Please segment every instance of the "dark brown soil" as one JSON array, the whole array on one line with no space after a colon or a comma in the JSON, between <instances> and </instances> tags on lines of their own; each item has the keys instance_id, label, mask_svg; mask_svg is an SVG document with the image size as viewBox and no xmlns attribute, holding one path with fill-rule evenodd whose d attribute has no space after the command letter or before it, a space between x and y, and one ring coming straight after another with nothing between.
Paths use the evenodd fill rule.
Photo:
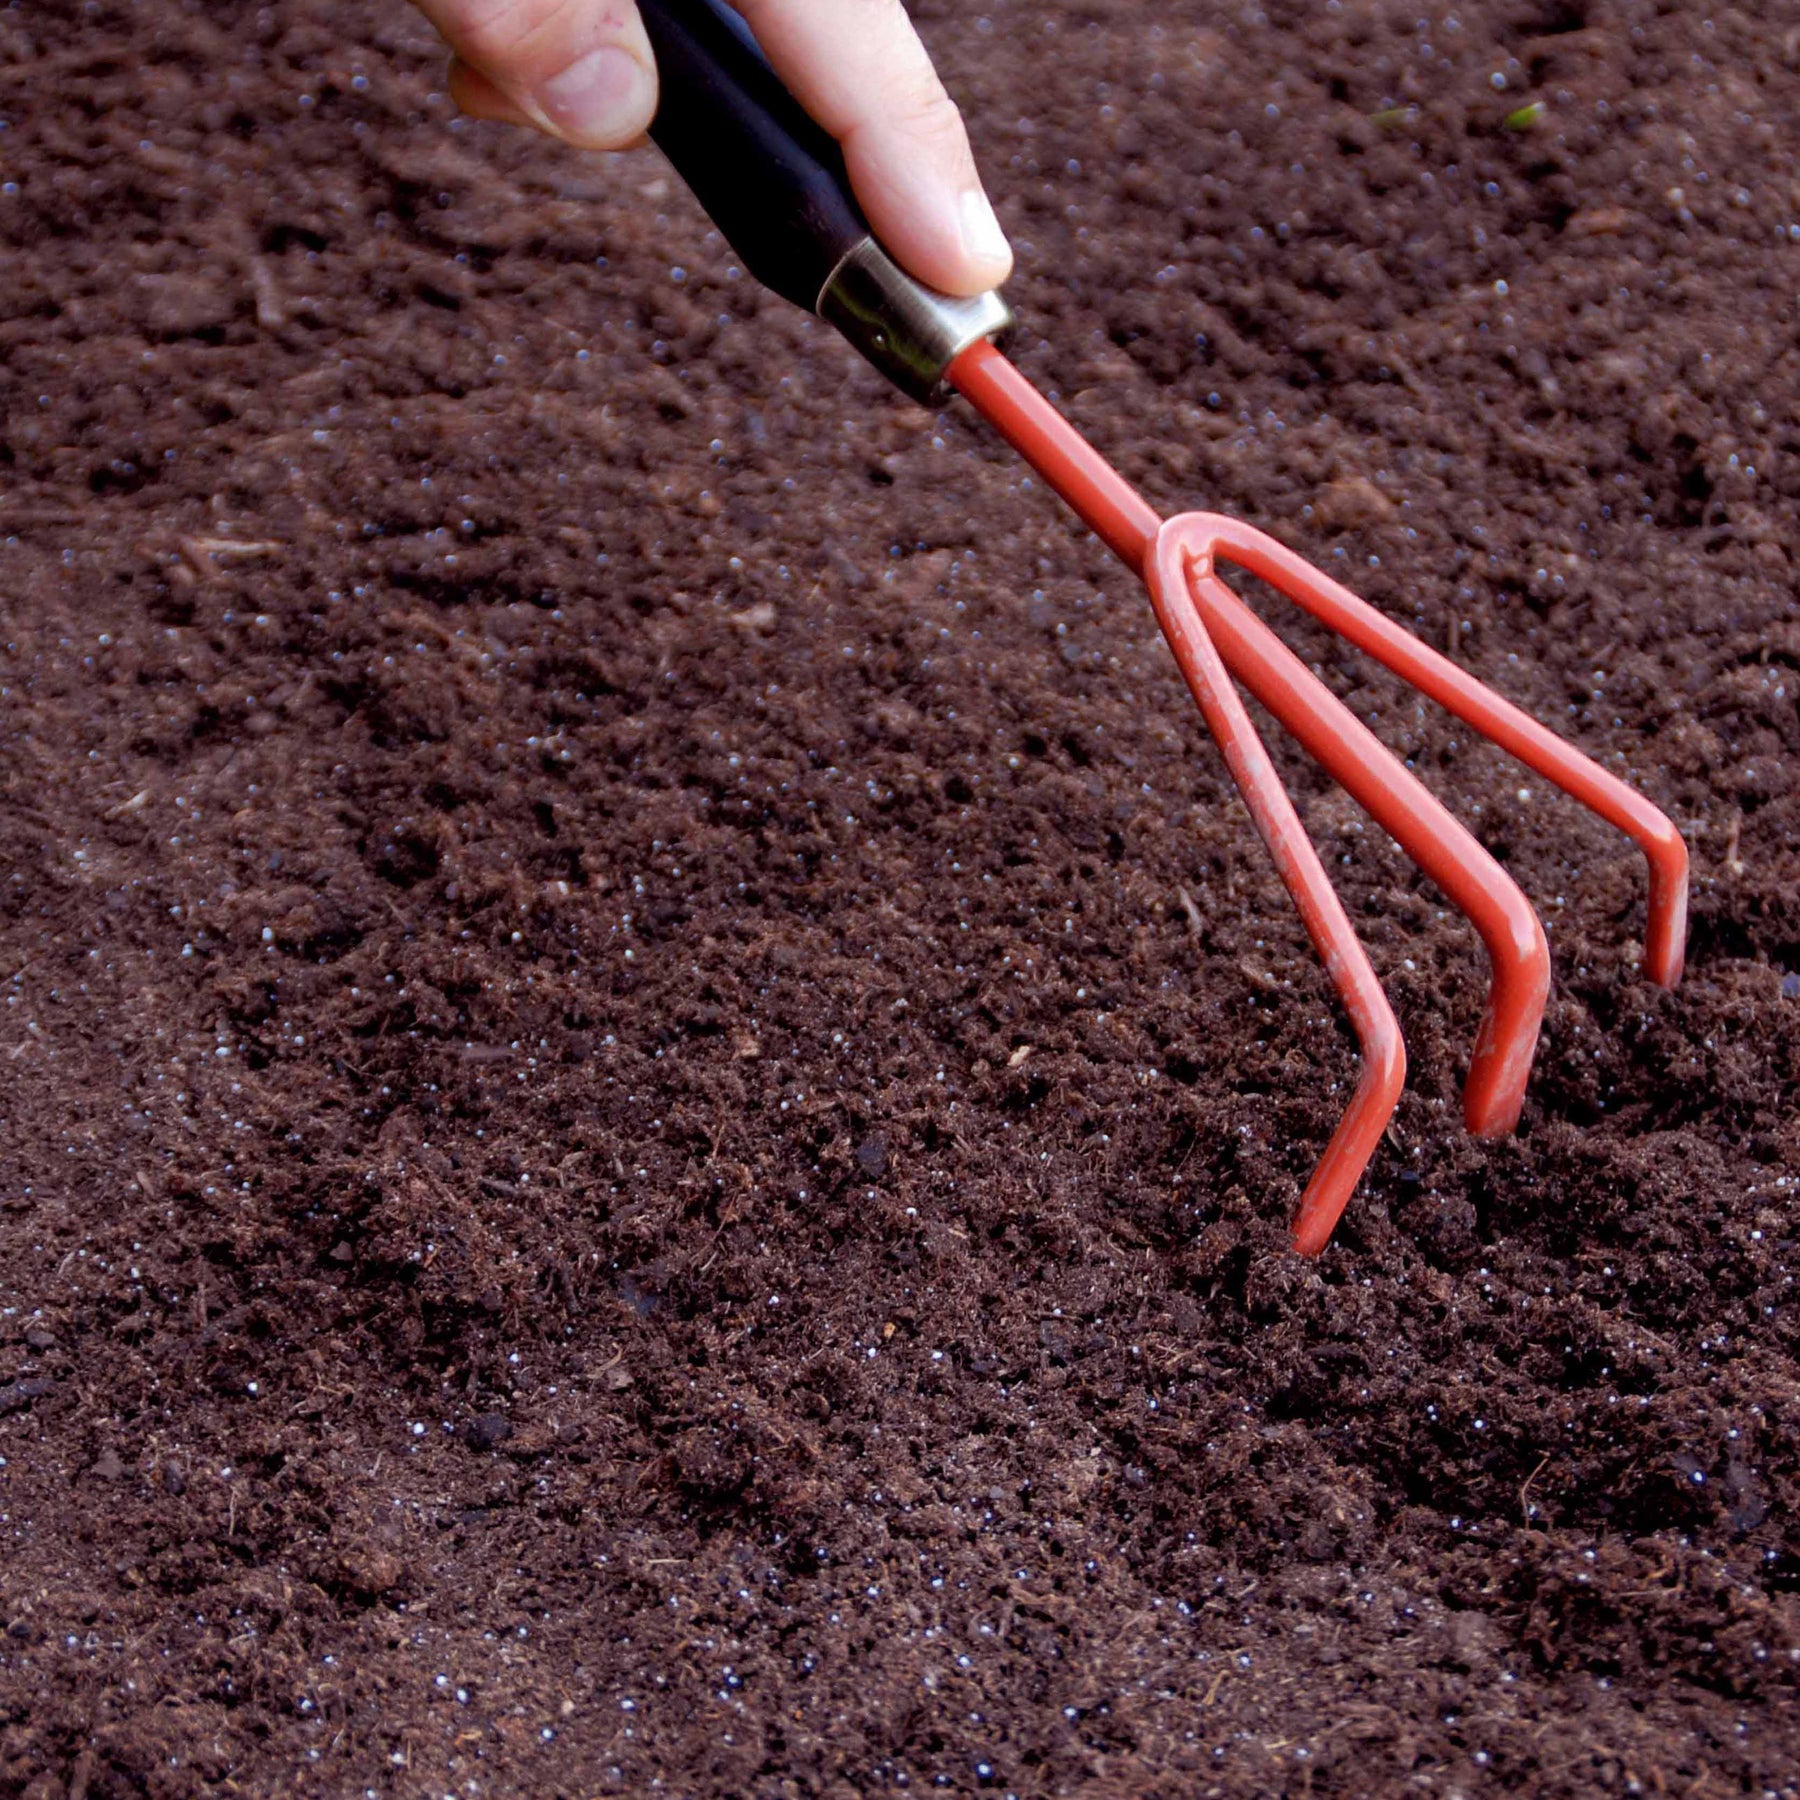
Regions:
<instances>
[{"instance_id":1,"label":"dark brown soil","mask_svg":"<svg viewBox=\"0 0 1800 1800\"><path fill-rule=\"evenodd\" d=\"M1353 1077L1351 1041L1133 586L965 412L909 409L825 334L752 289L655 158L588 158L450 117L427 32L398 4L15 4L0 14L0 992L0 1795L681 1795L1794 1794L1800 1760L1800 1298L1794 1291L1800 1029L1800 307L1800 8L1592 0L1382 4L1007 0L920 7L1020 245L1021 358L1160 505L1226 507L1280 532L1641 784L1689 830L1697 871L1690 977L1670 995L1636 977L1643 871L1630 847L1306 628L1291 634L1504 856L1551 923L1558 985L1522 1131L1494 1147L1460 1133L1455 1095L1484 980L1470 931L1298 760L1291 777L1408 1026L1415 1073L1394 1136L1319 1265L1285 1253L1285 1218Z\"/></svg>"}]
</instances>

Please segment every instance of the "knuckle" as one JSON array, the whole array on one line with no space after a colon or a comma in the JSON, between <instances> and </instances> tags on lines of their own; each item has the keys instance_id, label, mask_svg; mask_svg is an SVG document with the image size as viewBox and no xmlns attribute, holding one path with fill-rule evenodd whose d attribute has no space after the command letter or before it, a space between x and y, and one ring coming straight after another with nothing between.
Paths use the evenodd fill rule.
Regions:
<instances>
[{"instance_id":1,"label":"knuckle","mask_svg":"<svg viewBox=\"0 0 1800 1800\"><path fill-rule=\"evenodd\" d=\"M920 74L910 74L898 81L890 99L888 115L912 137L935 143L959 146L964 142L964 129L960 113L935 74L928 70Z\"/></svg>"},{"instance_id":2,"label":"knuckle","mask_svg":"<svg viewBox=\"0 0 1800 1800\"><path fill-rule=\"evenodd\" d=\"M559 16L568 10L568 0L460 0L455 34L467 58L478 66L503 69L520 60L553 27Z\"/></svg>"},{"instance_id":3,"label":"knuckle","mask_svg":"<svg viewBox=\"0 0 1800 1800\"><path fill-rule=\"evenodd\" d=\"M467 59L478 66L491 67L503 65L529 35L534 23L530 15L542 11L541 7L516 0L464 0L450 22L452 33Z\"/></svg>"}]
</instances>

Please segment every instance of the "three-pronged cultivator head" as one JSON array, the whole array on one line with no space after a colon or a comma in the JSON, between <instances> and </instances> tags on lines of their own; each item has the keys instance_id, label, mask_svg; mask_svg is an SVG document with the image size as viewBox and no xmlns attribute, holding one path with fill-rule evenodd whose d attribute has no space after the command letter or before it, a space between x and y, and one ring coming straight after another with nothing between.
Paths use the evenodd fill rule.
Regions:
<instances>
[{"instance_id":1,"label":"three-pronged cultivator head","mask_svg":"<svg viewBox=\"0 0 1800 1800\"><path fill-rule=\"evenodd\" d=\"M955 384L1145 582L1164 635L1344 1004L1363 1047L1363 1070L1355 1094L1301 1198L1293 1232L1298 1251L1322 1251L1394 1112L1404 1079L1405 1051L1399 1028L1366 956L1233 685L1234 676L1395 839L1476 928L1489 954L1491 982L1464 1089L1465 1123L1479 1137L1505 1136L1519 1119L1549 989L1550 957L1544 930L1530 902L1490 854L1259 618L1221 576L1222 565L1236 567L1260 579L1639 842L1650 864L1650 893L1645 965L1652 980L1670 986L1679 978L1684 951L1688 858L1681 836L1661 811L1564 741L1265 533L1222 515L1190 512L1164 522L992 346L984 342L961 354L949 371Z\"/></svg>"}]
</instances>

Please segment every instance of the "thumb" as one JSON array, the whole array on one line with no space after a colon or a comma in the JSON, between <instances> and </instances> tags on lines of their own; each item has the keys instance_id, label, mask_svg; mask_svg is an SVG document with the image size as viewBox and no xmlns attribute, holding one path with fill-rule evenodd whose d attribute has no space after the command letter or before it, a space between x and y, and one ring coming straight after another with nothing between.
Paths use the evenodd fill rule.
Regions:
<instances>
[{"instance_id":1,"label":"thumb","mask_svg":"<svg viewBox=\"0 0 1800 1800\"><path fill-rule=\"evenodd\" d=\"M656 111L657 91L654 57L632 0L418 0L422 10L456 53L451 90L463 109L477 116L525 122L577 146L592 149L619 149L643 137Z\"/></svg>"}]
</instances>

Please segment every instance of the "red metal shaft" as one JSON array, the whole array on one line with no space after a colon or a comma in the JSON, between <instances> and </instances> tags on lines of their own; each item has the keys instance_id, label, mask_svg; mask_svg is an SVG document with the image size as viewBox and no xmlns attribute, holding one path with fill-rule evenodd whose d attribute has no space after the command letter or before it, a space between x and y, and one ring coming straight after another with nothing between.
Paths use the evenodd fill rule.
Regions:
<instances>
[{"instance_id":1,"label":"red metal shaft","mask_svg":"<svg viewBox=\"0 0 1800 1800\"><path fill-rule=\"evenodd\" d=\"M1116 555L1140 578L1146 576L1150 553L1163 521L1153 508L1057 411L993 344L984 340L972 345L951 364L947 376L999 434L1031 464Z\"/></svg>"}]
</instances>

